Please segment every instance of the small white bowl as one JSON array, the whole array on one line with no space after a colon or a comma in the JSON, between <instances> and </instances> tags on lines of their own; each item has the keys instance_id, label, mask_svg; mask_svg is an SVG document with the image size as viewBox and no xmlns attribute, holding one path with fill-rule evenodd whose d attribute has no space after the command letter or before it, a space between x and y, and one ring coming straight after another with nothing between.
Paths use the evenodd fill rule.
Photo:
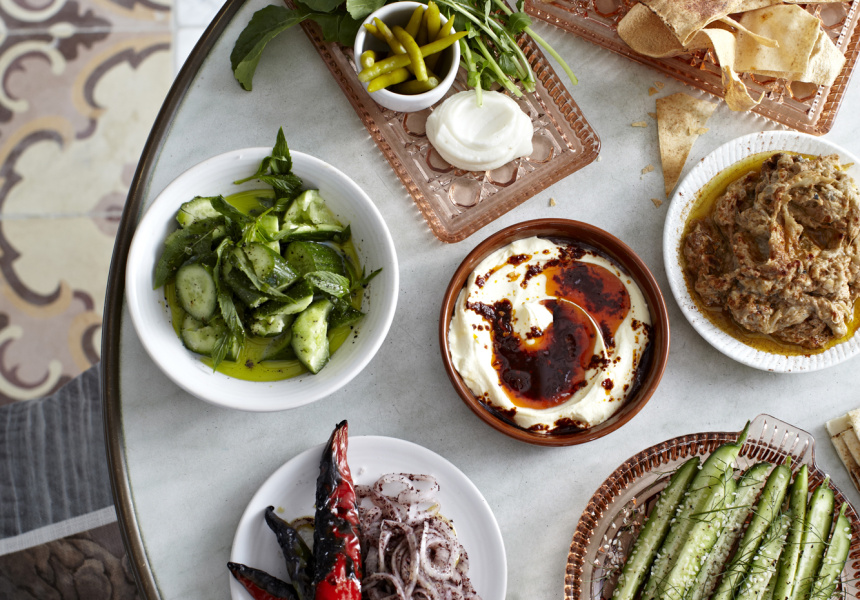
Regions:
<instances>
[{"instance_id":1,"label":"small white bowl","mask_svg":"<svg viewBox=\"0 0 860 600\"><path fill-rule=\"evenodd\" d=\"M160 193L147 210L137 228L128 255L126 273L126 296L132 321L139 338L151 358L169 378L192 395L216 405L250 411L276 411L298 407L326 397L346 385L368 364L383 342L393 318L399 287L398 265L392 238L378 209L358 185L336 168L311 156L292 150L293 172L303 179L305 187L319 189L327 204L342 222L351 226L352 237L362 265L369 272L379 268L384 269L369 285L366 291L363 309L366 314L356 326L357 332L333 354L329 363L317 375L307 374L281 381L263 382L240 380L215 371L201 361L201 357L185 348L173 328L163 288L153 290L153 272L167 235L176 229L175 213L180 205L196 196L226 195L252 189L265 189L267 185L255 180L236 186L232 182L256 172L261 160L272 152L270 146L232 151L206 160L181 174Z\"/></svg>"},{"instance_id":2,"label":"small white bowl","mask_svg":"<svg viewBox=\"0 0 860 600\"><path fill-rule=\"evenodd\" d=\"M459 67L460 57L459 43L455 43L441 53L436 71L437 76L444 76L437 87L427 92L413 95L400 94L384 89L371 93L370 97L381 106L399 112L415 112L428 108L440 100L452 86ZM360 70L359 57L366 50L371 49L378 53L390 51L388 46L376 38L365 29L364 24L372 24L377 17L392 29L395 25L405 27L417 6L427 6L410 0L388 4L369 15L359 29L354 42L354 52L356 68ZM440 19L443 25L448 22L443 14ZM364 83L365 90L369 84Z\"/></svg>"},{"instance_id":3,"label":"small white bowl","mask_svg":"<svg viewBox=\"0 0 860 600\"><path fill-rule=\"evenodd\" d=\"M857 335L820 353L805 355L783 355L761 351L738 340L714 325L700 310L690 294L681 265L681 245L684 228L691 210L695 206L699 191L720 172L747 157L766 152L788 151L811 155L839 154L841 164L853 164L847 171L855 181L860 182L860 160L853 154L825 139L798 132L780 131L764 131L735 139L719 147L697 164L681 182L671 200L664 227L663 240L664 262L672 293L684 315L696 331L715 348L732 359L754 368L774 372L809 372L829 367L860 354L860 336Z\"/></svg>"}]
</instances>

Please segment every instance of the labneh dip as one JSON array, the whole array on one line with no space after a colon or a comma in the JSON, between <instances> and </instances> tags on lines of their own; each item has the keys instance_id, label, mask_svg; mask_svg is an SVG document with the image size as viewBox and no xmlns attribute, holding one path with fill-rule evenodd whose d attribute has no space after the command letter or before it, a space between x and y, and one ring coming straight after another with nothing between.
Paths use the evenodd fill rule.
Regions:
<instances>
[{"instance_id":1,"label":"labneh dip","mask_svg":"<svg viewBox=\"0 0 860 600\"><path fill-rule=\"evenodd\" d=\"M488 256L472 271L456 303L449 330L449 349L452 363L468 387L483 403L524 429L545 432L564 427L587 428L600 424L616 412L635 389L652 332L648 304L636 283L619 266L596 250L571 242L533 237L511 243Z\"/></svg>"}]
</instances>

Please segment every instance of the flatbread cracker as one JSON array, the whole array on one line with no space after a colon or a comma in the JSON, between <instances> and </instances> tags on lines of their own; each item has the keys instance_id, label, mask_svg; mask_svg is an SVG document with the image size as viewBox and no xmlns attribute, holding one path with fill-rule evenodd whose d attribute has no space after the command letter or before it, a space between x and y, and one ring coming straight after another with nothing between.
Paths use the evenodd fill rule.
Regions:
<instances>
[{"instance_id":1,"label":"flatbread cracker","mask_svg":"<svg viewBox=\"0 0 860 600\"><path fill-rule=\"evenodd\" d=\"M739 33L735 60L733 66L736 71L757 73L762 70L786 72L805 72L820 29L818 19L799 6L795 5L777 5L743 13L739 23L755 34L776 40L779 44L778 48L768 47L743 32Z\"/></svg>"},{"instance_id":2,"label":"flatbread cracker","mask_svg":"<svg viewBox=\"0 0 860 600\"><path fill-rule=\"evenodd\" d=\"M673 33L657 15L643 4L635 4L625 15L617 25L617 33L625 43L638 53L653 57L668 57L678 55L686 50Z\"/></svg>"},{"instance_id":3,"label":"flatbread cracker","mask_svg":"<svg viewBox=\"0 0 860 600\"><path fill-rule=\"evenodd\" d=\"M728 15L740 11L745 0L710 0L706 2L699 0L642 0L644 4L660 17L669 29L673 32L680 43L684 45L700 30L710 23Z\"/></svg>"},{"instance_id":4,"label":"flatbread cracker","mask_svg":"<svg viewBox=\"0 0 860 600\"><path fill-rule=\"evenodd\" d=\"M656 100L658 132L665 191L667 198L675 187L690 151L698 135L698 131L703 127L716 108L716 104L706 101L696 99L683 93L678 93Z\"/></svg>"},{"instance_id":5,"label":"flatbread cracker","mask_svg":"<svg viewBox=\"0 0 860 600\"><path fill-rule=\"evenodd\" d=\"M832 438L831 440L837 453L845 466L856 488L860 491L860 466L849 451L842 437L849 433L847 431ZM854 435L852 430L849 434Z\"/></svg>"},{"instance_id":6,"label":"flatbread cracker","mask_svg":"<svg viewBox=\"0 0 860 600\"><path fill-rule=\"evenodd\" d=\"M833 437L843 432L852 428L848 415L845 415L838 417L831 420L826 423L826 428L830 436Z\"/></svg>"},{"instance_id":7,"label":"flatbread cracker","mask_svg":"<svg viewBox=\"0 0 860 600\"><path fill-rule=\"evenodd\" d=\"M791 81L799 81L828 86L833 84L841 71L846 61L845 57L839 50L826 32L819 30L815 45L812 50L805 72L789 73L774 71L760 70L758 74L777 78L781 77Z\"/></svg>"}]
</instances>

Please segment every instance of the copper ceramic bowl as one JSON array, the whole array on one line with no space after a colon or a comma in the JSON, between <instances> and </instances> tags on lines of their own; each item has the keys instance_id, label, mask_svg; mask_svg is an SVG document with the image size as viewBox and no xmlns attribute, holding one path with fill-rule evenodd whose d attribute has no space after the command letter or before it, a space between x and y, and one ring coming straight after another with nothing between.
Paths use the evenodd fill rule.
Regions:
<instances>
[{"instance_id":1,"label":"copper ceramic bowl","mask_svg":"<svg viewBox=\"0 0 860 600\"><path fill-rule=\"evenodd\" d=\"M611 433L629 421L643 408L659 384L667 362L669 346L669 324L664 298L655 279L645 264L627 245L607 232L586 223L561 219L541 219L514 225L497 232L478 245L463 261L455 272L445 293L441 311L439 329L440 346L443 363L454 388L469 408L481 419L495 429L518 440L538 445L563 446L587 442ZM535 236L583 243L607 255L634 279L647 301L651 314L653 335L645 361L639 387L634 389L621 408L606 421L591 428L585 429L559 427L548 433L536 432L519 427L511 420L479 401L462 379L451 361L448 341L449 327L457 299L469 276L481 261L495 251L517 240Z\"/></svg>"}]
</instances>

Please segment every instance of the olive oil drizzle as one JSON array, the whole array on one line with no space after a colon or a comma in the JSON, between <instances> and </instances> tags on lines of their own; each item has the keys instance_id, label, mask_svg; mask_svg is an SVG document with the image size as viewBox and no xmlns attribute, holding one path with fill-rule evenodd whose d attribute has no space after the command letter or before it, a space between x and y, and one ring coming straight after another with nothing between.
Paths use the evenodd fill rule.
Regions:
<instances>
[{"instance_id":1,"label":"olive oil drizzle","mask_svg":"<svg viewBox=\"0 0 860 600\"><path fill-rule=\"evenodd\" d=\"M683 250L684 243L695 222L712 217L717 200L723 195L730 184L751 172L761 173L762 166L767 159L777 153L798 154L790 151L771 151L752 155L730 166L719 173L699 190L694 204L686 220L684 230L679 243L678 257L688 291L699 311L715 326L735 339L758 350L769 353L790 356L798 356L819 354L852 337L860 324L860 302L855 301L852 319L847 323L848 331L846 335L832 340L820 349L811 349L779 340L770 335L748 331L736 322L728 309L722 309L705 306L695 288L688 270ZM817 158L811 155L800 155L806 158Z\"/></svg>"}]
</instances>

